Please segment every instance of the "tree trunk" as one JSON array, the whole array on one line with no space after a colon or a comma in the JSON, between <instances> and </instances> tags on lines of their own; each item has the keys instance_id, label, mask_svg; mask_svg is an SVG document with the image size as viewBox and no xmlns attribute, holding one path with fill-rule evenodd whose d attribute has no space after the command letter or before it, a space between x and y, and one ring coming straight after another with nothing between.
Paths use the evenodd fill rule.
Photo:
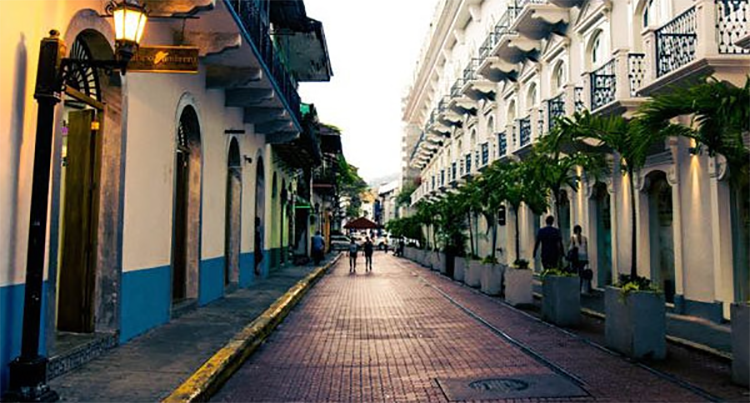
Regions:
<instances>
[{"instance_id":1,"label":"tree trunk","mask_svg":"<svg viewBox=\"0 0 750 403\"><path fill-rule=\"evenodd\" d=\"M470 252L472 256L475 256L474 240L472 224L471 215L471 211L467 212L468 226L470 241Z\"/></svg>"},{"instance_id":2,"label":"tree trunk","mask_svg":"<svg viewBox=\"0 0 750 403\"><path fill-rule=\"evenodd\" d=\"M633 280L638 276L637 269L637 237L636 230L637 226L636 205L634 182L633 170L628 167L628 175L630 191L631 207L631 270L630 272L631 280Z\"/></svg>"}]
</instances>

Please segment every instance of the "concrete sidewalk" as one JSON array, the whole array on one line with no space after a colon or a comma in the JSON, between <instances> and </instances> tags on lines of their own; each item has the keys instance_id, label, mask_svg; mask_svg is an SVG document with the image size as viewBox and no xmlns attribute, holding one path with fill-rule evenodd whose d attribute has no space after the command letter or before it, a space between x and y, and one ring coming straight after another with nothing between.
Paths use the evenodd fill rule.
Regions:
<instances>
[{"instance_id":1,"label":"concrete sidewalk","mask_svg":"<svg viewBox=\"0 0 750 403\"><path fill-rule=\"evenodd\" d=\"M698 317L674 314L667 312L667 334L671 341L690 347L698 348L704 351L731 360L732 349L731 344L731 326L724 324L720 324ZM601 318L605 318L604 295L601 290L593 290L590 294L581 296L581 305L584 313ZM537 279L534 283L534 291L540 298L541 292L541 281Z\"/></svg>"},{"instance_id":2,"label":"concrete sidewalk","mask_svg":"<svg viewBox=\"0 0 750 403\"><path fill-rule=\"evenodd\" d=\"M52 380L49 385L61 396L62 401L129 401L159 401L166 397L239 331L263 312L300 280L313 271L314 265L285 267L271 273L268 278L257 282L248 288L240 289L209 305L187 313L165 325L153 330L70 372ZM332 253L321 265L328 263L336 256Z\"/></svg>"}]
</instances>

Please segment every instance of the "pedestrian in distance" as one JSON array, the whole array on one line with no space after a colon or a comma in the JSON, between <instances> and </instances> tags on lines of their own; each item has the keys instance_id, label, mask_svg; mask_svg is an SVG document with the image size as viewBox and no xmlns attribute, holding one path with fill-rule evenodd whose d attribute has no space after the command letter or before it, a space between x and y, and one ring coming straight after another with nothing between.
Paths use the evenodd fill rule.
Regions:
<instances>
[{"instance_id":1,"label":"pedestrian in distance","mask_svg":"<svg viewBox=\"0 0 750 403\"><path fill-rule=\"evenodd\" d=\"M568 258L574 271L581 277L581 288L583 293L587 293L590 288L590 282L592 273L590 269L586 269L589 260L588 255L588 240L582 233L582 227L579 225L575 225L573 231L574 233L571 237L569 245Z\"/></svg>"},{"instance_id":2,"label":"pedestrian in distance","mask_svg":"<svg viewBox=\"0 0 750 403\"><path fill-rule=\"evenodd\" d=\"M316 233L312 239L312 255L315 265L318 265L322 260L324 255L324 251L325 243L320 231L316 231Z\"/></svg>"},{"instance_id":3,"label":"pedestrian in distance","mask_svg":"<svg viewBox=\"0 0 750 403\"><path fill-rule=\"evenodd\" d=\"M365 262L366 267L365 265L366 272L371 272L372 270L372 260L374 248L374 246L370 238L368 237L365 242L364 246Z\"/></svg>"},{"instance_id":4,"label":"pedestrian in distance","mask_svg":"<svg viewBox=\"0 0 750 403\"><path fill-rule=\"evenodd\" d=\"M560 230L553 226L554 222L554 217L550 215L546 219L546 227L542 228L537 232L533 255L536 256L538 250L541 245L541 257L543 268L546 269L560 268L561 260L564 248L562 242Z\"/></svg>"},{"instance_id":5,"label":"pedestrian in distance","mask_svg":"<svg viewBox=\"0 0 750 403\"><path fill-rule=\"evenodd\" d=\"M358 249L358 245L356 243L354 239L351 239L348 252L349 258L349 262L350 268L349 273L351 274L356 273L356 262Z\"/></svg>"}]
</instances>

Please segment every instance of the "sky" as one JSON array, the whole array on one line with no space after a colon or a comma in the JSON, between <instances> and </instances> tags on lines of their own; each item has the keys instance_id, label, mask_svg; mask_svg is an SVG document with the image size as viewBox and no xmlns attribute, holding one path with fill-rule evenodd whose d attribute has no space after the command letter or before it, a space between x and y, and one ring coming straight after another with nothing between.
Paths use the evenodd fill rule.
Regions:
<instances>
[{"instance_id":1,"label":"sky","mask_svg":"<svg viewBox=\"0 0 750 403\"><path fill-rule=\"evenodd\" d=\"M300 92L303 102L315 104L321 121L341 128L344 154L348 162L360 168L359 173L366 181L400 172L402 131L401 100L412 80L418 56L434 12L437 0L305 0L308 17L322 21L334 75L329 83L300 83Z\"/></svg>"}]
</instances>

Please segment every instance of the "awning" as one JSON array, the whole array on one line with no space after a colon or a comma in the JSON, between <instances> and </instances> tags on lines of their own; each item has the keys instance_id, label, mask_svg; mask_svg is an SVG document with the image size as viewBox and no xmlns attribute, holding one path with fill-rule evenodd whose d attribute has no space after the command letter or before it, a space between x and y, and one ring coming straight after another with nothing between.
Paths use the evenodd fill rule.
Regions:
<instances>
[{"instance_id":1,"label":"awning","mask_svg":"<svg viewBox=\"0 0 750 403\"><path fill-rule=\"evenodd\" d=\"M364 217L361 217L347 223L344 227L346 229L376 229L380 227L377 224L370 220Z\"/></svg>"}]
</instances>

